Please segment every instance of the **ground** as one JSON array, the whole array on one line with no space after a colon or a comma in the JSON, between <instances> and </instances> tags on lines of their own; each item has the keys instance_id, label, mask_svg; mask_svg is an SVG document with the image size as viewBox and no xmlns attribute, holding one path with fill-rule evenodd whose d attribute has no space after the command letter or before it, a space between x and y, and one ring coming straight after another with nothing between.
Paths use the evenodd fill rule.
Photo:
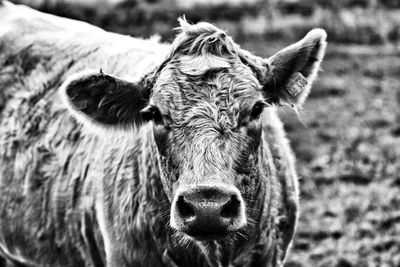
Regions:
<instances>
[{"instance_id":1,"label":"ground","mask_svg":"<svg viewBox=\"0 0 400 267\"><path fill-rule=\"evenodd\" d=\"M322 66L322 70L299 120L294 112L289 109L282 112L283 120L297 158L297 167L300 178L301 194L301 213L297 235L294 242L292 251L285 266L289 267L306 266L335 266L339 267L356 266L400 266L400 73L400 51L392 46L340 46L328 43L328 51ZM261 55L271 55L277 45L270 43L250 42L243 45Z\"/></svg>"}]
</instances>

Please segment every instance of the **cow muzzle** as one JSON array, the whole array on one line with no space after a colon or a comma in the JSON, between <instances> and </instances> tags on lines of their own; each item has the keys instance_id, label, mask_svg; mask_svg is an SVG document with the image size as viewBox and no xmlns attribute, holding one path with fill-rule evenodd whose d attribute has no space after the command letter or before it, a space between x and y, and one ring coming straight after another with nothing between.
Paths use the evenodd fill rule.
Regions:
<instances>
[{"instance_id":1,"label":"cow muzzle","mask_svg":"<svg viewBox=\"0 0 400 267\"><path fill-rule=\"evenodd\" d=\"M217 240L225 238L228 234L236 231L245 226L247 222L245 212L244 202L239 191L235 188L231 188L211 186L199 186L180 191L174 199L171 211L171 226L175 229L186 234L195 239L200 241L209 240Z\"/></svg>"}]
</instances>

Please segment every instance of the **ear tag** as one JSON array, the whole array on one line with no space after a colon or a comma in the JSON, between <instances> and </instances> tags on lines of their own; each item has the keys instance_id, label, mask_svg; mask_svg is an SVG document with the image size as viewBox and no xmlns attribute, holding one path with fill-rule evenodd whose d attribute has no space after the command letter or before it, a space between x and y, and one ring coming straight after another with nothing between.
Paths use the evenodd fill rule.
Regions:
<instances>
[{"instance_id":1,"label":"ear tag","mask_svg":"<svg viewBox=\"0 0 400 267\"><path fill-rule=\"evenodd\" d=\"M308 83L307 79L299 72L293 74L288 83L286 87L287 92L293 97L296 97L300 92L304 90Z\"/></svg>"}]
</instances>

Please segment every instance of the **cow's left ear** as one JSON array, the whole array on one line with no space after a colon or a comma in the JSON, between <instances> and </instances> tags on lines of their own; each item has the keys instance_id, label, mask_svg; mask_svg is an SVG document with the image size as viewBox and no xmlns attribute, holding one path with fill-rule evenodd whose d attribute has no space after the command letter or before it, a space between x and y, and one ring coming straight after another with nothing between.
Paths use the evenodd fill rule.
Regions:
<instances>
[{"instance_id":1,"label":"cow's left ear","mask_svg":"<svg viewBox=\"0 0 400 267\"><path fill-rule=\"evenodd\" d=\"M105 74L101 71L87 71L75 74L68 78L60 88L60 92L65 103L68 109L76 119L84 125L89 123L100 126L117 127L125 128L131 126L138 126L144 121L140 112L148 103L151 90L143 82L133 83L117 77Z\"/></svg>"},{"instance_id":2,"label":"cow's left ear","mask_svg":"<svg viewBox=\"0 0 400 267\"><path fill-rule=\"evenodd\" d=\"M266 60L267 66L267 70L262 82L267 100L277 103L285 103L294 106L301 106L310 92L312 83L315 79L325 53L326 45L326 32L321 29L313 29L303 39L285 48Z\"/></svg>"}]
</instances>

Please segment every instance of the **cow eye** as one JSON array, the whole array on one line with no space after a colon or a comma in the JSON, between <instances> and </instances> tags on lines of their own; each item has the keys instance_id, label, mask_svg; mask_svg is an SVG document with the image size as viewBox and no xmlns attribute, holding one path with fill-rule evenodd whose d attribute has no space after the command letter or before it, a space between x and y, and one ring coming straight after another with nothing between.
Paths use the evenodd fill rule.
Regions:
<instances>
[{"instance_id":1,"label":"cow eye","mask_svg":"<svg viewBox=\"0 0 400 267\"><path fill-rule=\"evenodd\" d=\"M254 119L258 119L266 105L266 103L262 101L259 101L255 103L252 109L251 113L251 117L252 121Z\"/></svg>"},{"instance_id":2,"label":"cow eye","mask_svg":"<svg viewBox=\"0 0 400 267\"><path fill-rule=\"evenodd\" d=\"M160 111L158 108L158 107L152 105L145 108L140 112L142 117L144 121L148 121L152 120L153 122L157 124L161 124L163 123L163 119Z\"/></svg>"}]
</instances>

